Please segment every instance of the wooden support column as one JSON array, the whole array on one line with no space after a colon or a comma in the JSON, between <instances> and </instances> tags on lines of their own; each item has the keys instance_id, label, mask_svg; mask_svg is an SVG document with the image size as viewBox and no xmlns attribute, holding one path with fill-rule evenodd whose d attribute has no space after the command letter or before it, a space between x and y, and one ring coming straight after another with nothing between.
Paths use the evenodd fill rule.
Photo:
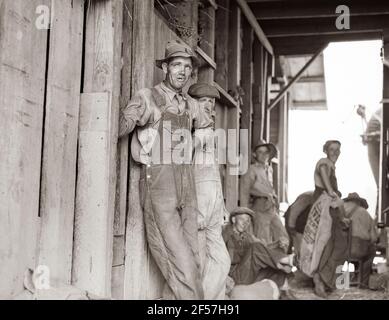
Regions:
<instances>
[{"instance_id":1,"label":"wooden support column","mask_svg":"<svg viewBox=\"0 0 389 320\"><path fill-rule=\"evenodd\" d=\"M123 299L124 295L124 290L125 250L125 243L127 207L127 199L128 193L127 186L129 177L128 175L129 151L129 136L127 135L119 140L118 144L117 159L117 176L116 193L115 210L113 234L113 253L112 276L112 297L115 299ZM131 96L132 66L132 55L133 23L132 19L133 13L133 0L123 0L123 25L122 40L123 44L122 53L123 64L121 72L122 77L121 86L120 107L122 108L126 106L130 100Z\"/></svg>"},{"instance_id":2,"label":"wooden support column","mask_svg":"<svg viewBox=\"0 0 389 320\"><path fill-rule=\"evenodd\" d=\"M236 91L239 83L240 75L240 47L241 13L235 1L230 2L229 34L228 61L229 66L228 71L228 90ZM238 205L239 191L239 177L236 173L237 166L234 159L230 159L227 155L227 165L225 179L226 186L225 190L226 206L227 210L231 211ZM235 134L231 140L227 137L227 149L235 147L237 154L239 151L239 108L228 108L228 124L227 129L235 130Z\"/></svg>"},{"instance_id":3,"label":"wooden support column","mask_svg":"<svg viewBox=\"0 0 389 320\"><path fill-rule=\"evenodd\" d=\"M381 148L380 157L381 161L380 172L380 201L379 212L381 213L381 218L379 222L382 222L386 228L381 230L386 232L386 252L387 264L389 267L389 214L388 210L389 204L389 66L383 64L383 115L381 133ZM384 32L383 42L384 48L384 58L388 56L389 46L389 29L385 29ZM387 284L389 287L389 280Z\"/></svg>"},{"instance_id":4,"label":"wooden support column","mask_svg":"<svg viewBox=\"0 0 389 320\"><path fill-rule=\"evenodd\" d=\"M242 141L241 138L240 152L242 156L241 161L248 163L248 166L251 162L251 151L252 129L252 90L253 68L253 47L254 33L252 28L246 19L244 17L242 22L243 42L241 53L241 63L242 75L240 84L244 92L241 117L240 124L240 129L247 130L247 135L248 141Z\"/></svg>"},{"instance_id":5,"label":"wooden support column","mask_svg":"<svg viewBox=\"0 0 389 320\"><path fill-rule=\"evenodd\" d=\"M43 129L46 56L48 32L44 29L37 29L35 22L39 16L35 12L39 5L49 6L49 0L15 1L0 1L0 130L2 134L0 140L0 298L8 298L23 291L23 279L26 268L36 268L36 253L39 219L38 215L39 207L42 135Z\"/></svg>"},{"instance_id":6,"label":"wooden support column","mask_svg":"<svg viewBox=\"0 0 389 320\"><path fill-rule=\"evenodd\" d=\"M263 78L264 50L258 39L254 39L253 48L253 66L254 82L252 86L252 95L253 115L252 138L252 149L258 142L262 136L264 115L263 110L263 102L262 104L263 96L263 85L262 80Z\"/></svg>"},{"instance_id":7,"label":"wooden support column","mask_svg":"<svg viewBox=\"0 0 389 320\"><path fill-rule=\"evenodd\" d=\"M76 286L101 296L111 296L112 251L113 245L113 225L115 208L117 136L118 132L122 34L123 0L89 1L86 29L84 92L81 97L78 171L74 241L74 257L72 281Z\"/></svg>"},{"instance_id":8,"label":"wooden support column","mask_svg":"<svg viewBox=\"0 0 389 320\"><path fill-rule=\"evenodd\" d=\"M286 96L280 101L280 107L279 132L278 139L279 155L279 159L278 157L279 162L278 167L279 165L279 191L278 193L280 202L284 202L287 201L287 168L288 160L287 156L288 152L288 105L287 101L288 97Z\"/></svg>"},{"instance_id":9,"label":"wooden support column","mask_svg":"<svg viewBox=\"0 0 389 320\"><path fill-rule=\"evenodd\" d=\"M127 221L126 240L125 278L124 289L124 299L148 299L159 298L153 289L151 293L149 288L153 285L150 281L150 262L151 256L147 249L147 245L143 215L142 209L140 205L139 190L140 166L135 163L130 156L130 163L129 204ZM133 0L133 35L132 74L132 94L141 89L153 86L154 70L154 43L155 25L154 0ZM159 284L154 283L154 287Z\"/></svg>"},{"instance_id":10,"label":"wooden support column","mask_svg":"<svg viewBox=\"0 0 389 320\"><path fill-rule=\"evenodd\" d=\"M39 247L39 264L48 266L50 270L50 280L53 286L59 282L69 284L71 283L73 236L77 150L80 97L84 9L84 0L71 1L53 0L51 4L51 11L54 15L50 31L48 71L46 102L46 109L43 154L40 210L41 222L41 231Z\"/></svg>"}]
</instances>

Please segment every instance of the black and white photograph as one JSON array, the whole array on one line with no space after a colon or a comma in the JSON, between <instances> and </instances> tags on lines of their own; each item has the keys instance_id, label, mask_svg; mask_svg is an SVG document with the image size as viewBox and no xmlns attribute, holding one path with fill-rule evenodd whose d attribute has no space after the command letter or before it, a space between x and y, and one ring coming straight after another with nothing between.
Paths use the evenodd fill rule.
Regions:
<instances>
[{"instance_id":1,"label":"black and white photograph","mask_svg":"<svg viewBox=\"0 0 389 320\"><path fill-rule=\"evenodd\" d=\"M144 317L200 318L242 315L243 301L298 300L310 301L389 300L389 30L389 0L0 0L0 300L43 300L148 301L142 309ZM191 308L176 303L192 300Z\"/></svg>"}]
</instances>

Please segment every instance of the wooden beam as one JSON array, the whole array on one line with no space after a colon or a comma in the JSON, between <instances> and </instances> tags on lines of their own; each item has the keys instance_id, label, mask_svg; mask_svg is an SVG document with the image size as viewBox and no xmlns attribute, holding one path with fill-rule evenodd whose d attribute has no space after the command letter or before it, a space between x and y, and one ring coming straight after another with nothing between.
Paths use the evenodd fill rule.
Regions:
<instances>
[{"instance_id":1,"label":"wooden beam","mask_svg":"<svg viewBox=\"0 0 389 320\"><path fill-rule=\"evenodd\" d=\"M196 51L201 58L202 58L205 63L200 66L200 68L211 68L214 70L218 69L217 68L216 62L206 53L200 48L198 46L195 51Z\"/></svg>"},{"instance_id":2,"label":"wooden beam","mask_svg":"<svg viewBox=\"0 0 389 320\"><path fill-rule=\"evenodd\" d=\"M316 59L319 55L321 55L324 50L327 46L324 46L315 53L312 57L301 69L294 77L281 91L275 99L271 102L267 108L270 111L277 104L293 85L295 83L299 80L302 75Z\"/></svg>"},{"instance_id":3,"label":"wooden beam","mask_svg":"<svg viewBox=\"0 0 389 320\"><path fill-rule=\"evenodd\" d=\"M139 193L140 166L136 164L131 156L130 161L130 178L128 194L129 207L128 212L126 236L126 254L128 258L125 261L125 274L124 299L146 299L150 298L148 295L150 259L150 254L147 249L147 244L143 216L143 212L140 204ZM134 6L132 18L133 20L133 46L132 94L143 88L153 86L154 70L155 17L153 0L133 0Z\"/></svg>"},{"instance_id":4,"label":"wooden beam","mask_svg":"<svg viewBox=\"0 0 389 320\"><path fill-rule=\"evenodd\" d=\"M227 106L228 107L236 108L239 109L239 105L237 101L235 101L233 97L224 90L218 83L214 82L213 84L217 89L219 92L221 96L221 102Z\"/></svg>"},{"instance_id":5,"label":"wooden beam","mask_svg":"<svg viewBox=\"0 0 389 320\"><path fill-rule=\"evenodd\" d=\"M86 25L86 32L84 86L80 114L80 134L76 206L74 243L73 283L79 287L101 296L111 296L111 283L113 236L113 227L115 208L116 182L117 143L119 116L119 109L121 54L122 34L123 0L90 1Z\"/></svg>"},{"instance_id":6,"label":"wooden beam","mask_svg":"<svg viewBox=\"0 0 389 320\"><path fill-rule=\"evenodd\" d=\"M374 15L387 14L389 13L389 6L386 1L376 0L372 0L367 3L363 1L342 1L340 4L339 1L316 0L314 5L301 1L295 1L291 2L279 1L259 3L260 2L255 1L256 3L248 1L251 9L256 18L262 21L267 20L296 19L330 17L334 18L338 16L335 9L340 5L348 5L350 9L350 16L353 17L364 15L373 16L370 18L374 19Z\"/></svg>"},{"instance_id":7,"label":"wooden beam","mask_svg":"<svg viewBox=\"0 0 389 320\"><path fill-rule=\"evenodd\" d=\"M39 249L39 264L48 266L50 270L50 276L53 287L57 283L67 284L71 283L73 236L77 150L80 100L84 7L84 0L67 1L55 0L51 2L51 12L55 13L50 30L48 72L46 102L45 133L44 137L40 208L41 226Z\"/></svg>"},{"instance_id":8,"label":"wooden beam","mask_svg":"<svg viewBox=\"0 0 389 320\"><path fill-rule=\"evenodd\" d=\"M44 29L40 30L36 27L35 22L38 16L35 14L37 6L42 5L50 7L49 1L35 0L30 1L16 0L14 1L0 1L0 107L1 111L0 124L0 132L4 133L0 136L0 274L0 298L8 299L24 290L23 284L24 274L27 268L35 269L37 263L36 258L37 241L39 230L39 204L42 136L43 129L46 57L48 32Z\"/></svg>"},{"instance_id":9,"label":"wooden beam","mask_svg":"<svg viewBox=\"0 0 389 320\"><path fill-rule=\"evenodd\" d=\"M257 37L266 50L272 55L274 54L272 46L268 40L265 34L258 23L253 13L248 5L245 0L236 0L244 15L249 23L253 29Z\"/></svg>"},{"instance_id":10,"label":"wooden beam","mask_svg":"<svg viewBox=\"0 0 389 320\"><path fill-rule=\"evenodd\" d=\"M389 25L389 14L381 14L373 17L369 16L356 16L351 19L350 28L352 29L339 30L337 27L333 18L302 19L292 19L274 20L262 21L261 25L268 38L271 39L278 37L325 35L338 34L345 34L367 32L379 32Z\"/></svg>"}]
</instances>

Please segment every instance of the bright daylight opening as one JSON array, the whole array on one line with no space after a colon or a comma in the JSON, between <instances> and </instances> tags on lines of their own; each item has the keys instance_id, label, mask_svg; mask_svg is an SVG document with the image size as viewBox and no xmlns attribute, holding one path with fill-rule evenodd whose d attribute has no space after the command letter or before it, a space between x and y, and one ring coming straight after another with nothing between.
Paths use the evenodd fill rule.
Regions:
<instances>
[{"instance_id":1,"label":"bright daylight opening","mask_svg":"<svg viewBox=\"0 0 389 320\"><path fill-rule=\"evenodd\" d=\"M325 157L322 147L326 140L334 139L342 141L341 154L336 165L336 169L339 188L343 198L352 192L356 192L367 200L369 205L369 213L374 216L377 196L374 178L369 164L367 147L362 144L362 139L360 135L364 133L365 127L361 117L357 113L357 105L365 105L367 120L381 106L382 94L382 63L380 55L382 41L364 41L357 42L331 43L324 52L324 64L326 84L326 94L328 110L291 110L289 121L289 143L288 202L292 203L298 195L306 191L314 190L313 174L315 165L319 159Z\"/></svg>"}]
</instances>

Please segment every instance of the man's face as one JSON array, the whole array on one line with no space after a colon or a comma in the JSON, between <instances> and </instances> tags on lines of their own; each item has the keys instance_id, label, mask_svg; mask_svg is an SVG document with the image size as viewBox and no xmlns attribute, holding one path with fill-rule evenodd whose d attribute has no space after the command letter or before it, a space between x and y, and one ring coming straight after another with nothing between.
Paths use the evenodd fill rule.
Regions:
<instances>
[{"instance_id":1,"label":"man's face","mask_svg":"<svg viewBox=\"0 0 389 320\"><path fill-rule=\"evenodd\" d=\"M203 110L207 113L210 114L213 112L215 103L215 98L207 97L202 97L198 99L199 107L200 105L201 110Z\"/></svg>"},{"instance_id":2,"label":"man's face","mask_svg":"<svg viewBox=\"0 0 389 320\"><path fill-rule=\"evenodd\" d=\"M237 231L241 233L247 230L251 222L251 217L247 214L240 214L232 218L234 227L236 230Z\"/></svg>"},{"instance_id":3,"label":"man's face","mask_svg":"<svg viewBox=\"0 0 389 320\"><path fill-rule=\"evenodd\" d=\"M329 159L334 163L336 162L340 154L340 147L338 143L333 143L329 145L326 152Z\"/></svg>"},{"instance_id":4,"label":"man's face","mask_svg":"<svg viewBox=\"0 0 389 320\"><path fill-rule=\"evenodd\" d=\"M266 146L262 146L258 148L257 148L255 152L255 155L258 162L264 164L268 163L269 159L270 153L267 147Z\"/></svg>"},{"instance_id":5,"label":"man's face","mask_svg":"<svg viewBox=\"0 0 389 320\"><path fill-rule=\"evenodd\" d=\"M188 81L192 74L193 69L192 62L192 58L177 57L170 60L169 63L163 63L162 68L166 76L166 80L169 86L173 89L179 91L186 85Z\"/></svg>"}]
</instances>

